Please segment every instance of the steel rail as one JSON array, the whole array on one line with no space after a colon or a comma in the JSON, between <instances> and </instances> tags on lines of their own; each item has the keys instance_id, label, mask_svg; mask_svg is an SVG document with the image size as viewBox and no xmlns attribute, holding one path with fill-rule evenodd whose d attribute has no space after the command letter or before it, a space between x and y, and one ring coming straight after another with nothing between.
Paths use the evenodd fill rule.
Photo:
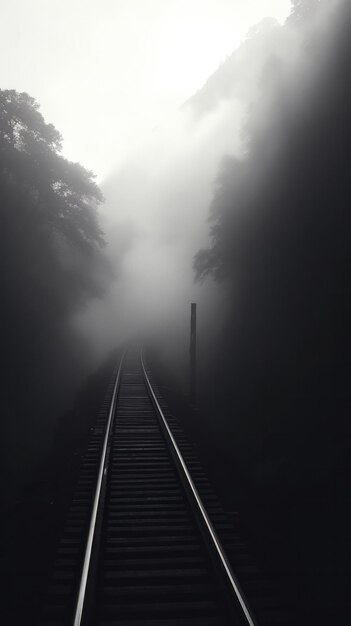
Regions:
<instances>
[{"instance_id":1,"label":"steel rail","mask_svg":"<svg viewBox=\"0 0 351 626\"><path fill-rule=\"evenodd\" d=\"M94 500L88 534L81 576L75 609L73 626L80 626L82 623L83 610L86 596L86 591L90 565L97 518L99 503L104 477L107 472L107 452L109 439L114 416L122 366L125 354L125 351L121 357L119 366L114 385L112 397L109 412L101 458L95 492Z\"/></svg>"},{"instance_id":2,"label":"steel rail","mask_svg":"<svg viewBox=\"0 0 351 626\"><path fill-rule=\"evenodd\" d=\"M188 469L161 408L146 371L142 349L140 356L143 373L146 383L165 430L170 440L177 459L184 473L189 489L192 494L203 523L207 531L220 563L226 576L227 580L236 600L239 604L246 622L247 626L257 626L257 623L240 588L239 584L216 532L209 518L203 503L192 479Z\"/></svg>"}]
</instances>

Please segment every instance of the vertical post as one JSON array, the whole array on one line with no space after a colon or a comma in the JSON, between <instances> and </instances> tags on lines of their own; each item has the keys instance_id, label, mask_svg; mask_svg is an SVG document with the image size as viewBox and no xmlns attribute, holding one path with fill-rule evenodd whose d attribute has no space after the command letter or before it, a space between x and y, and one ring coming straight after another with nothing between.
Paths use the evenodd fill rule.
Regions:
<instances>
[{"instance_id":1,"label":"vertical post","mask_svg":"<svg viewBox=\"0 0 351 626\"><path fill-rule=\"evenodd\" d=\"M190 343L190 390L191 400L195 405L196 399L196 303L191 303L191 320Z\"/></svg>"}]
</instances>

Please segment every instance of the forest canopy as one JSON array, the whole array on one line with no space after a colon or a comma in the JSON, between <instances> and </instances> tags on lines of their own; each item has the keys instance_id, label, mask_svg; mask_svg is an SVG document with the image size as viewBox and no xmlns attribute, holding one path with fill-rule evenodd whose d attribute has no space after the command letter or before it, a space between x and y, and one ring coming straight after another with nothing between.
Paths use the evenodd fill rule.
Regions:
<instances>
[{"instance_id":1,"label":"forest canopy","mask_svg":"<svg viewBox=\"0 0 351 626\"><path fill-rule=\"evenodd\" d=\"M1 217L1 275L2 295L7 304L7 311L22 311L22 323L26 323L28 313L35 310L39 316L45 299L45 314L59 319L73 312L85 304L90 297L103 295L104 290L104 272L106 268L101 249L104 241L98 223L97 208L103 197L90 172L77 163L71 163L61 155L62 137L52 124L46 124L35 100L25 93L19 93L14 90L0 90L0 196L2 208Z\"/></svg>"}]
</instances>

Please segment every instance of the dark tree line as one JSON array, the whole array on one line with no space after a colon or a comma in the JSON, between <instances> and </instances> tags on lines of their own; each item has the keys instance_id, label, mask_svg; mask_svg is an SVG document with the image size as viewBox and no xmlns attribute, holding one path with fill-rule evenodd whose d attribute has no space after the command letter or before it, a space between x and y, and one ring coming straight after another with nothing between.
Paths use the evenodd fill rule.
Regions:
<instances>
[{"instance_id":1,"label":"dark tree line","mask_svg":"<svg viewBox=\"0 0 351 626\"><path fill-rule=\"evenodd\" d=\"M73 316L93 298L102 296L111 275L102 248L104 243L98 220L97 209L103 198L92 174L77 163L70 162L61 155L62 138L53 125L45 122L36 101L26 93L19 93L14 90L0 90L0 203L1 207L0 252L0 293L1 297L0 322L3 404L2 428L8 454L16 457L16 462L21 465L21 446L30 431L31 419L34 433L30 437L30 443L40 436L37 420L42 410L40 398L54 393L64 395L67 381L77 345L70 323ZM42 419L43 430L53 418L49 411ZM20 447L15 450L11 447L16 437ZM28 454L35 457L35 446Z\"/></svg>"},{"instance_id":2,"label":"dark tree line","mask_svg":"<svg viewBox=\"0 0 351 626\"><path fill-rule=\"evenodd\" d=\"M198 253L194 262L198 278L212 275L230 289L231 299L223 341L219 348L217 394L224 422L231 425L233 434L232 445L246 472L260 482L270 480L284 485L323 484L346 480L345 467L349 459L350 353L351 286L349 274L351 257L351 195L350 188L351 112L350 41L351 12L349 2L339 2L329 20L313 28L326 3L295 1L288 27L304 28L306 39L300 81L289 82L278 64L269 64L263 78L263 86L269 93L269 113L261 123L252 115L247 127L248 153L244 160L227 157L222 164L211 209L211 247Z\"/></svg>"},{"instance_id":3,"label":"dark tree line","mask_svg":"<svg viewBox=\"0 0 351 626\"><path fill-rule=\"evenodd\" d=\"M103 240L98 224L96 208L102 200L102 195L91 174L78 163L71 163L61 156L61 136L51 124L46 124L34 99L26 94L13 91L0 91L0 188L2 211L1 247L2 269L12 260L14 275L10 272L3 272L2 279L11 293L6 292L9 306L41 307L44 298L45 306L42 310L60 319L80 307L90 296L100 296L104 292L99 278ZM22 285L11 284L16 274Z\"/></svg>"}]
</instances>

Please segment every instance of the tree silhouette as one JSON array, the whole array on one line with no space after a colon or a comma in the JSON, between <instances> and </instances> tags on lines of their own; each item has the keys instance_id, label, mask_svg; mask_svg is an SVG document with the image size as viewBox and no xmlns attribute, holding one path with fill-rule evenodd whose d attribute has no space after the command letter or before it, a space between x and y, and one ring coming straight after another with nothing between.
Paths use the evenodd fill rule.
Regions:
<instances>
[{"instance_id":1,"label":"tree silhouette","mask_svg":"<svg viewBox=\"0 0 351 626\"><path fill-rule=\"evenodd\" d=\"M349 116L351 108L351 88L348 69L351 57L349 33L351 14L349 3L340 2L332 22L318 27L317 32L306 35L313 40L313 56L309 45L305 47L304 70L309 79L296 97L299 86L295 81L292 88L284 75L278 73L274 80L269 115L262 124L256 124L254 117L248 125L248 154L245 160L227 159L221 167L211 210L211 248L198 253L194 264L199 279L211 274L218 280L225 281L232 294L222 352L221 397L231 398L228 405L238 421L246 442L256 440L256 461L275 463L284 454L287 473L289 463L310 463L310 457L295 454L303 442L317 435L320 454L332 459L330 447L333 436L340 447L346 445L336 432L345 430L349 394L350 332L350 285L348 270L351 260L349 158L351 142ZM313 458L316 468L318 450L315 444ZM244 444L236 450L239 456L245 452ZM279 472L275 479L283 479L285 473ZM333 424L327 421L332 410ZM295 3L296 11L303 3Z\"/></svg>"},{"instance_id":2,"label":"tree silhouette","mask_svg":"<svg viewBox=\"0 0 351 626\"><path fill-rule=\"evenodd\" d=\"M103 253L104 240L98 221L97 209L103 198L92 174L79 164L70 162L61 155L62 137L53 125L46 123L35 100L26 93L19 93L14 90L0 90L0 293L2 303L0 309L1 370L4 417L0 424L0 438L4 447L2 455L7 475L11 464L17 473L26 456L31 456L30 467L40 452L39 439L46 445L55 423L55 407L52 403L53 398L64 398L68 387L73 381L79 352L82 348L77 335L72 329L72 317L92 299L103 295L112 276L111 270ZM21 439L16 438L16 432L21 432ZM31 441L31 449L26 444L26 440Z\"/></svg>"},{"instance_id":3,"label":"tree silhouette","mask_svg":"<svg viewBox=\"0 0 351 626\"><path fill-rule=\"evenodd\" d=\"M291 0L292 7L291 10L291 14L288 19L288 23L289 22L297 24L302 24L307 22L315 16L318 10L322 4L326 2L326 0Z\"/></svg>"},{"instance_id":4,"label":"tree silhouette","mask_svg":"<svg viewBox=\"0 0 351 626\"><path fill-rule=\"evenodd\" d=\"M103 238L98 224L96 208L103 199L101 192L93 180L93 175L77 163L71 163L60 155L62 138L52 124L46 124L35 100L28 95L11 90L0 91L0 195L2 207L1 249L2 265L2 287L8 287L3 294L8 306L18 306L20 301L28 297L32 308L39 310L45 298L45 314L49 310L59 318L83 306L89 297L103 295L103 258L101 252ZM20 283L24 289L11 289L11 283Z\"/></svg>"}]
</instances>

